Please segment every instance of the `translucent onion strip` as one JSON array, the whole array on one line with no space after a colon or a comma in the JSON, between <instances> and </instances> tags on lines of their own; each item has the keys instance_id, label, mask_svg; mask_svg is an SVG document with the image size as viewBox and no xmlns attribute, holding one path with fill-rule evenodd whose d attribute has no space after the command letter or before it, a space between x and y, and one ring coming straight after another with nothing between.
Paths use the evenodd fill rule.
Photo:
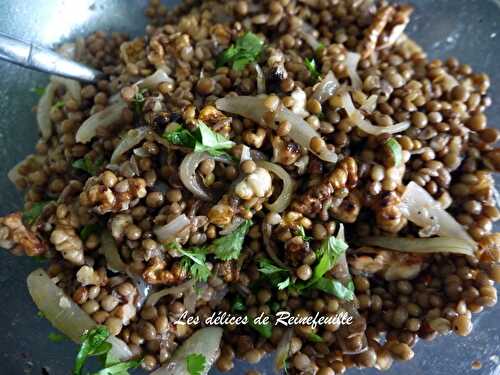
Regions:
<instances>
[{"instance_id":1,"label":"translucent onion strip","mask_svg":"<svg viewBox=\"0 0 500 375\"><path fill-rule=\"evenodd\" d=\"M274 163L262 160L259 160L255 163L260 167L262 167L271 172L277 176L281 179L283 183L281 192L277 199L272 204L266 203L266 207L271 211L280 213L284 211L290 204L292 197L294 185L295 183L286 170L280 166Z\"/></svg>"},{"instance_id":2,"label":"translucent onion strip","mask_svg":"<svg viewBox=\"0 0 500 375\"><path fill-rule=\"evenodd\" d=\"M120 100L116 103L109 106L103 110L93 115L83 122L76 134L76 142L81 143L87 143L96 135L96 131L98 127L109 127L120 119L122 115L122 111L127 107L126 103Z\"/></svg>"},{"instance_id":3,"label":"translucent onion strip","mask_svg":"<svg viewBox=\"0 0 500 375\"><path fill-rule=\"evenodd\" d=\"M380 247L386 249L403 252L422 253L420 254L433 253L453 253L471 256L473 256L475 248L472 244L462 239L446 237L426 238L411 238L389 237L367 237L359 239L359 243L363 245Z\"/></svg>"},{"instance_id":4,"label":"translucent onion strip","mask_svg":"<svg viewBox=\"0 0 500 375\"><path fill-rule=\"evenodd\" d=\"M267 110L264 105L265 98L246 96L240 96L236 97L227 97L216 100L216 106L219 110L240 115L250 119L260 124L263 124L263 117ZM292 126L288 135L292 140L300 145L304 148L314 153L310 148L310 142L313 137L321 137L309 124L298 115L287 109L283 108L277 113L275 117L277 121L289 121ZM320 152L315 154L324 161L335 163L339 157L325 146Z\"/></svg>"},{"instance_id":5,"label":"translucent onion strip","mask_svg":"<svg viewBox=\"0 0 500 375\"><path fill-rule=\"evenodd\" d=\"M38 126L43 139L48 140L52 134L52 123L50 119L50 113L54 99L56 89L57 85L51 82L46 87L44 93L40 99L37 106L37 112L36 114Z\"/></svg>"},{"instance_id":6,"label":"translucent onion strip","mask_svg":"<svg viewBox=\"0 0 500 375\"><path fill-rule=\"evenodd\" d=\"M315 88L313 94L313 98L317 100L322 103L335 93L335 92L339 86L339 83L332 71L329 71L319 84Z\"/></svg>"},{"instance_id":7,"label":"translucent onion strip","mask_svg":"<svg viewBox=\"0 0 500 375\"><path fill-rule=\"evenodd\" d=\"M141 128L132 129L127 132L121 141L117 146L113 152L111 159L111 163L115 163L121 156L141 142L145 137L147 133L148 127L139 127Z\"/></svg>"},{"instance_id":8,"label":"translucent onion strip","mask_svg":"<svg viewBox=\"0 0 500 375\"><path fill-rule=\"evenodd\" d=\"M156 227L152 230L160 242L164 242L174 240L177 234L181 231L189 225L190 225L190 221L188 217L184 214L178 216L174 219L168 223L162 226Z\"/></svg>"},{"instance_id":9,"label":"translucent onion strip","mask_svg":"<svg viewBox=\"0 0 500 375\"><path fill-rule=\"evenodd\" d=\"M354 89L361 89L362 87L362 82L357 72L357 67L359 62L361 58L361 55L357 53L351 52L347 52L345 62L346 68L349 76L351 80L351 84Z\"/></svg>"},{"instance_id":10,"label":"translucent onion strip","mask_svg":"<svg viewBox=\"0 0 500 375\"><path fill-rule=\"evenodd\" d=\"M52 281L43 269L37 269L30 274L27 279L27 284L29 292L34 302L45 318L50 321L53 326L76 343L80 342L81 336L87 331L93 328L98 324L86 313ZM111 354L116 358L123 361L132 358L132 353L126 344L121 340L115 337L110 337L107 341L112 344Z\"/></svg>"},{"instance_id":11,"label":"translucent onion strip","mask_svg":"<svg viewBox=\"0 0 500 375\"><path fill-rule=\"evenodd\" d=\"M165 288L157 292L151 294L147 299L145 303L146 306L153 306L163 297L169 295L179 295L188 292L194 288L194 280L189 280L189 281L174 287Z\"/></svg>"},{"instance_id":12,"label":"translucent onion strip","mask_svg":"<svg viewBox=\"0 0 500 375\"><path fill-rule=\"evenodd\" d=\"M447 237L461 239L472 245L475 250L477 245L462 225L457 222L447 211L443 209L437 201L422 187L412 181L407 186L404 193L401 198L401 208L406 214L409 220L421 227L428 227L436 224L436 234L443 237Z\"/></svg>"}]
</instances>

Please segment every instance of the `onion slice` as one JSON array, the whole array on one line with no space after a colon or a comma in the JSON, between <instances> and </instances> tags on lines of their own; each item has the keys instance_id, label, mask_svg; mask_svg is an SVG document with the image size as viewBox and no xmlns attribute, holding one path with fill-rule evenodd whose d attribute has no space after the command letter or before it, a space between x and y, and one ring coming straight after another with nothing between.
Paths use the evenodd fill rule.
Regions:
<instances>
[{"instance_id":1,"label":"onion slice","mask_svg":"<svg viewBox=\"0 0 500 375\"><path fill-rule=\"evenodd\" d=\"M107 268L114 272L118 272L125 273L127 269L127 265L122 260L118 251L118 248L114 239L108 230L104 230L101 235L101 241L100 252L105 256Z\"/></svg>"},{"instance_id":2,"label":"onion slice","mask_svg":"<svg viewBox=\"0 0 500 375\"><path fill-rule=\"evenodd\" d=\"M63 85L66 89L66 93L75 100L78 106L80 106L82 100L81 95L81 86L79 82L75 80L62 77L58 76L52 76L51 81L57 84Z\"/></svg>"},{"instance_id":3,"label":"onion slice","mask_svg":"<svg viewBox=\"0 0 500 375\"><path fill-rule=\"evenodd\" d=\"M366 120L359 110L355 108L352 99L348 91L343 91L340 95L343 106L348 115L350 120L353 124L357 126L365 132L372 135L379 135L384 133L388 133L392 134L402 132L410 127L410 121L405 121L389 126L384 127L380 126L374 126L370 121Z\"/></svg>"},{"instance_id":4,"label":"onion slice","mask_svg":"<svg viewBox=\"0 0 500 375\"><path fill-rule=\"evenodd\" d=\"M359 62L361 58L360 54L353 52L347 52L345 62L346 68L349 76L351 80L351 84L354 89L362 89L362 82L357 72L357 67Z\"/></svg>"},{"instance_id":5,"label":"onion slice","mask_svg":"<svg viewBox=\"0 0 500 375\"><path fill-rule=\"evenodd\" d=\"M183 343L174 353L170 361L152 373L151 375L184 375L188 374L186 358L192 354L201 354L205 359L205 364L203 370L197 374L202 375L207 375L218 356L220 351L220 346L223 330L219 327L208 327L198 330Z\"/></svg>"},{"instance_id":6,"label":"onion slice","mask_svg":"<svg viewBox=\"0 0 500 375\"><path fill-rule=\"evenodd\" d=\"M329 71L320 83L315 87L313 94L313 98L317 100L322 103L335 93L335 92L339 86L339 83L332 71Z\"/></svg>"},{"instance_id":7,"label":"onion slice","mask_svg":"<svg viewBox=\"0 0 500 375\"><path fill-rule=\"evenodd\" d=\"M129 130L121 141L117 146L113 152L111 159L111 163L115 163L120 157L122 155L134 147L142 141L145 137L147 133L148 127L141 127L139 128Z\"/></svg>"},{"instance_id":8,"label":"onion slice","mask_svg":"<svg viewBox=\"0 0 500 375\"><path fill-rule=\"evenodd\" d=\"M219 110L239 115L250 119L255 122L262 124L264 113L267 111L264 105L265 98L246 96L240 96L236 97L227 97L216 100L216 106ZM297 114L283 107L276 115L275 119L278 121L289 121L292 126L288 135L292 140L311 152L314 153L310 147L310 142L313 137L321 137L308 123ZM335 153L324 146L319 153L315 153L318 157L327 162L335 163L338 158Z\"/></svg>"},{"instance_id":9,"label":"onion slice","mask_svg":"<svg viewBox=\"0 0 500 375\"><path fill-rule=\"evenodd\" d=\"M147 299L145 303L146 306L153 306L163 297L167 295L177 295L183 293L187 293L194 289L194 281L191 279L186 282L176 286L163 289L150 295Z\"/></svg>"},{"instance_id":10,"label":"onion slice","mask_svg":"<svg viewBox=\"0 0 500 375\"><path fill-rule=\"evenodd\" d=\"M45 318L50 321L53 326L73 341L79 343L83 334L87 331L97 326L96 322L88 315L52 281L43 269L36 269L27 277L27 284L29 292L34 302ZM111 355L116 358L122 361L128 360L132 357L132 353L126 344L122 340L111 336L107 341L112 344Z\"/></svg>"},{"instance_id":11,"label":"onion slice","mask_svg":"<svg viewBox=\"0 0 500 375\"><path fill-rule=\"evenodd\" d=\"M280 373L285 368L286 362L289 356L291 341L293 334L293 329L289 327L282 336L278 344L276 349L276 353L274 361L276 373Z\"/></svg>"},{"instance_id":12,"label":"onion slice","mask_svg":"<svg viewBox=\"0 0 500 375\"><path fill-rule=\"evenodd\" d=\"M173 82L173 79L168 75L166 71L162 69L157 69L156 72L149 76L141 80L136 82L135 85L142 89L147 89L152 90L159 86L161 83L166 82Z\"/></svg>"},{"instance_id":13,"label":"onion slice","mask_svg":"<svg viewBox=\"0 0 500 375\"><path fill-rule=\"evenodd\" d=\"M123 109L127 107L126 103L122 101L118 101L118 102L109 106L103 110L93 115L83 122L76 134L76 142L81 143L87 143L96 135L96 131L98 127L108 127L116 122L121 118Z\"/></svg>"},{"instance_id":14,"label":"onion slice","mask_svg":"<svg viewBox=\"0 0 500 375\"><path fill-rule=\"evenodd\" d=\"M162 226L159 226L153 229L153 233L154 232L159 241L163 243L175 239L176 235L190 224L189 218L184 214L178 216L174 219L168 223Z\"/></svg>"},{"instance_id":15,"label":"onion slice","mask_svg":"<svg viewBox=\"0 0 500 375\"><path fill-rule=\"evenodd\" d=\"M367 237L359 239L359 243L363 245L380 247L386 249L403 252L422 253L420 254L433 253L453 253L473 256L475 248L472 244L462 239L446 237L424 238L409 238L389 237L376 236L372 237Z\"/></svg>"},{"instance_id":16,"label":"onion slice","mask_svg":"<svg viewBox=\"0 0 500 375\"><path fill-rule=\"evenodd\" d=\"M256 71L256 76L257 90L258 94L264 94L266 91L266 82L263 71L259 64L255 63L257 64L253 64Z\"/></svg>"},{"instance_id":17,"label":"onion slice","mask_svg":"<svg viewBox=\"0 0 500 375\"><path fill-rule=\"evenodd\" d=\"M259 160L255 162L258 166L264 168L277 176L281 179L283 183L282 190L278 198L272 204L266 203L266 207L271 211L280 213L284 211L290 204L292 197L294 185L294 181L290 176L287 171L280 166L274 163L262 160Z\"/></svg>"},{"instance_id":18,"label":"onion slice","mask_svg":"<svg viewBox=\"0 0 500 375\"><path fill-rule=\"evenodd\" d=\"M477 244L460 224L445 210L439 204L424 188L412 181L407 186L404 193L401 198L401 208L407 215L409 220L421 227L429 227L436 224L436 234L439 236L460 239L470 244L476 250Z\"/></svg>"},{"instance_id":19,"label":"onion slice","mask_svg":"<svg viewBox=\"0 0 500 375\"><path fill-rule=\"evenodd\" d=\"M52 135L52 122L50 119L50 112L54 98L57 85L51 82L46 86L44 93L40 99L37 106L37 121L39 129L43 139L46 140Z\"/></svg>"}]
</instances>

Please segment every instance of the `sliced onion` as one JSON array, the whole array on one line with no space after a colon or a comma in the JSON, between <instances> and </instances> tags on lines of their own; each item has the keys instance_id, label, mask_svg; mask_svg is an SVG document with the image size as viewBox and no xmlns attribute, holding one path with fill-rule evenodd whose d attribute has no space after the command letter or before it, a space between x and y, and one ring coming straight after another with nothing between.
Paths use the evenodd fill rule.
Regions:
<instances>
[{"instance_id":1,"label":"sliced onion","mask_svg":"<svg viewBox=\"0 0 500 375\"><path fill-rule=\"evenodd\" d=\"M37 121L39 129L43 139L48 140L52 134L52 122L50 119L50 112L52 107L57 86L51 82L46 86L44 93L40 99L37 106Z\"/></svg>"},{"instance_id":2,"label":"sliced onion","mask_svg":"<svg viewBox=\"0 0 500 375\"><path fill-rule=\"evenodd\" d=\"M145 302L149 296L153 287L145 281L142 277L133 273L129 270L127 270L127 274L132 281L138 292L138 296L135 304L137 311L140 311Z\"/></svg>"},{"instance_id":3,"label":"sliced onion","mask_svg":"<svg viewBox=\"0 0 500 375\"><path fill-rule=\"evenodd\" d=\"M87 331L97 326L96 322L88 315L52 281L43 269L37 269L31 273L27 278L27 284L29 292L34 302L45 318L50 321L53 326L73 341L79 343L83 334ZM109 337L107 341L112 344L111 354L116 358L122 361L132 358L132 353L126 344L121 340L115 337Z\"/></svg>"},{"instance_id":4,"label":"sliced onion","mask_svg":"<svg viewBox=\"0 0 500 375\"><path fill-rule=\"evenodd\" d=\"M365 102L363 103L359 109L367 113L371 113L375 110L378 103L378 96L376 95L371 95L371 96L367 98Z\"/></svg>"},{"instance_id":5,"label":"sliced onion","mask_svg":"<svg viewBox=\"0 0 500 375\"><path fill-rule=\"evenodd\" d=\"M210 159L210 155L205 152L192 152L185 157L181 163L179 170L179 176L182 182L187 189L197 197L204 200L208 201L212 199L210 193L204 186L196 172L199 164L205 160Z\"/></svg>"},{"instance_id":6,"label":"sliced onion","mask_svg":"<svg viewBox=\"0 0 500 375\"><path fill-rule=\"evenodd\" d=\"M178 233L188 226L190 222L189 218L184 214L178 216L174 219L168 223L162 226L156 227L153 230L153 231L160 242L170 241L174 240Z\"/></svg>"},{"instance_id":7,"label":"sliced onion","mask_svg":"<svg viewBox=\"0 0 500 375\"><path fill-rule=\"evenodd\" d=\"M191 314L194 313L196 308L197 292L192 288L187 291L184 295L184 297L183 304L186 311Z\"/></svg>"},{"instance_id":8,"label":"sliced onion","mask_svg":"<svg viewBox=\"0 0 500 375\"><path fill-rule=\"evenodd\" d=\"M93 115L83 122L76 134L76 142L81 143L87 143L96 135L96 131L98 127L108 127L116 122L120 119L122 115L122 111L127 107L127 103L120 101L116 103Z\"/></svg>"},{"instance_id":9,"label":"sliced onion","mask_svg":"<svg viewBox=\"0 0 500 375\"><path fill-rule=\"evenodd\" d=\"M317 100L322 103L335 93L335 92L339 86L339 83L332 71L329 71L319 84L315 88L313 94L313 98Z\"/></svg>"},{"instance_id":10,"label":"sliced onion","mask_svg":"<svg viewBox=\"0 0 500 375\"><path fill-rule=\"evenodd\" d=\"M283 183L282 190L275 202L271 204L267 203L265 204L267 208L271 211L280 213L284 211L290 204L292 197L294 185L294 181L290 176L287 171L280 166L274 163L262 160L260 160L255 163L260 167L262 167L269 171L273 173L281 179Z\"/></svg>"},{"instance_id":11,"label":"sliced onion","mask_svg":"<svg viewBox=\"0 0 500 375\"><path fill-rule=\"evenodd\" d=\"M421 227L428 227L433 225L437 225L436 234L443 237L447 237L461 239L469 243L476 249L477 245L464 228L445 210L439 204L424 188L412 181L407 186L404 193L401 198L401 208L408 216L409 220Z\"/></svg>"},{"instance_id":12,"label":"sliced onion","mask_svg":"<svg viewBox=\"0 0 500 375\"><path fill-rule=\"evenodd\" d=\"M223 330L219 327L207 327L198 330L183 343L174 353L170 361L152 373L151 375L185 375L189 373L187 369L187 357L192 354L201 354L205 359L205 365L203 370L197 374L202 375L207 375L212 366L219 354L221 341Z\"/></svg>"},{"instance_id":13,"label":"sliced onion","mask_svg":"<svg viewBox=\"0 0 500 375\"><path fill-rule=\"evenodd\" d=\"M146 306L153 306L163 297L167 295L178 295L189 292L190 290L194 289L194 280L190 280L186 282L177 286L166 288L152 294L148 297L145 303Z\"/></svg>"},{"instance_id":14,"label":"sliced onion","mask_svg":"<svg viewBox=\"0 0 500 375\"><path fill-rule=\"evenodd\" d=\"M426 238L410 238L388 237L367 237L365 238L361 238L359 242L363 245L381 247L381 248L403 252L422 253L453 253L466 255L470 256L474 256L475 247L470 243L462 239L446 237Z\"/></svg>"},{"instance_id":15,"label":"sliced onion","mask_svg":"<svg viewBox=\"0 0 500 375\"><path fill-rule=\"evenodd\" d=\"M247 145L243 145L242 148L240 159L240 163L241 165L244 161L251 160L252 160L251 150L250 149Z\"/></svg>"},{"instance_id":16,"label":"sliced onion","mask_svg":"<svg viewBox=\"0 0 500 375\"><path fill-rule=\"evenodd\" d=\"M303 118L308 117L309 113L306 109L307 96L304 90L303 90L299 87L298 87L291 93L290 97L291 96L293 100L293 106L291 107L291 111L295 114Z\"/></svg>"},{"instance_id":17,"label":"sliced onion","mask_svg":"<svg viewBox=\"0 0 500 375\"><path fill-rule=\"evenodd\" d=\"M357 67L359 62L361 58L361 55L357 53L353 52L347 52L345 62L346 68L349 76L351 80L351 84L354 89L361 89L362 87L362 82L357 72Z\"/></svg>"},{"instance_id":18,"label":"sliced onion","mask_svg":"<svg viewBox=\"0 0 500 375\"><path fill-rule=\"evenodd\" d=\"M261 227L263 236L263 240L265 247L267 253L273 262L281 267L288 269L288 267L279 258L277 254L277 248L275 242L271 239L272 229L272 225L267 223L263 222Z\"/></svg>"},{"instance_id":19,"label":"sliced onion","mask_svg":"<svg viewBox=\"0 0 500 375\"><path fill-rule=\"evenodd\" d=\"M443 72L442 74L437 77L433 80L433 83L439 83L443 86L444 90L448 92L451 91L454 87L459 85L459 83L455 77L446 72Z\"/></svg>"},{"instance_id":20,"label":"sliced onion","mask_svg":"<svg viewBox=\"0 0 500 375\"><path fill-rule=\"evenodd\" d=\"M127 265L122 260L118 251L118 248L114 239L108 230L104 230L101 235L101 243L100 252L105 256L107 268L114 272L118 272L125 273L127 269Z\"/></svg>"},{"instance_id":21,"label":"sliced onion","mask_svg":"<svg viewBox=\"0 0 500 375\"><path fill-rule=\"evenodd\" d=\"M148 129L147 127L142 127L129 130L121 141L117 146L113 152L111 159L111 163L115 163L120 157L138 144L144 139L147 133Z\"/></svg>"},{"instance_id":22,"label":"sliced onion","mask_svg":"<svg viewBox=\"0 0 500 375\"><path fill-rule=\"evenodd\" d=\"M288 135L292 140L311 152L317 155L322 160L332 163L336 163L338 159L337 154L324 146L319 153L316 153L311 150L310 145L311 139L315 137L321 137L308 123L299 116L284 107L281 112L277 116L277 121L289 121L292 126Z\"/></svg>"},{"instance_id":23,"label":"sliced onion","mask_svg":"<svg viewBox=\"0 0 500 375\"><path fill-rule=\"evenodd\" d=\"M81 97L81 86L79 82L75 80L70 79L57 76L52 76L51 81L57 84L63 85L66 89L67 94L75 100L78 106L80 106L82 98Z\"/></svg>"},{"instance_id":24,"label":"sliced onion","mask_svg":"<svg viewBox=\"0 0 500 375\"><path fill-rule=\"evenodd\" d=\"M258 94L262 94L266 93L266 83L263 71L259 64L255 63L254 66L256 73L257 79L256 77L257 89Z\"/></svg>"},{"instance_id":25,"label":"sliced onion","mask_svg":"<svg viewBox=\"0 0 500 375\"><path fill-rule=\"evenodd\" d=\"M279 373L285 368L286 362L289 356L291 341L293 334L293 329L289 328L283 334L277 346L276 351L274 362L276 372Z\"/></svg>"},{"instance_id":26,"label":"sliced onion","mask_svg":"<svg viewBox=\"0 0 500 375\"><path fill-rule=\"evenodd\" d=\"M370 121L366 120L361 112L355 108L352 99L348 91L343 91L340 95L342 104L348 115L352 123L368 134L375 135L379 135L385 133L392 134L402 132L410 127L410 121L405 121L389 126L384 127L380 126L374 126Z\"/></svg>"},{"instance_id":27,"label":"sliced onion","mask_svg":"<svg viewBox=\"0 0 500 375\"><path fill-rule=\"evenodd\" d=\"M234 216L233 220L222 230L219 233L222 235L226 235L231 233L243 223L244 219L240 216Z\"/></svg>"},{"instance_id":28,"label":"sliced onion","mask_svg":"<svg viewBox=\"0 0 500 375\"><path fill-rule=\"evenodd\" d=\"M302 26L302 30L300 31L300 35L313 50L316 51L322 46L320 42L313 35L314 28L309 24L305 22L304 22Z\"/></svg>"},{"instance_id":29,"label":"sliced onion","mask_svg":"<svg viewBox=\"0 0 500 375\"><path fill-rule=\"evenodd\" d=\"M147 89L152 90L157 88L161 83L166 82L173 82L173 79L168 75L166 71L162 69L158 69L156 72L149 76L137 82L136 83L135 85L142 89Z\"/></svg>"},{"instance_id":30,"label":"sliced onion","mask_svg":"<svg viewBox=\"0 0 500 375\"><path fill-rule=\"evenodd\" d=\"M219 110L240 115L258 123L262 123L263 116L266 111L264 104L265 98L245 96L240 96L236 97L227 97L216 100L216 106ZM289 121L292 126L288 135L292 140L300 145L304 148L314 153L310 148L310 142L313 137L320 137L320 135L305 121L298 115L287 109L283 108L276 116L276 120L281 121ZM325 146L317 156L323 160L328 162L335 163L338 158L336 154Z\"/></svg>"}]
</instances>

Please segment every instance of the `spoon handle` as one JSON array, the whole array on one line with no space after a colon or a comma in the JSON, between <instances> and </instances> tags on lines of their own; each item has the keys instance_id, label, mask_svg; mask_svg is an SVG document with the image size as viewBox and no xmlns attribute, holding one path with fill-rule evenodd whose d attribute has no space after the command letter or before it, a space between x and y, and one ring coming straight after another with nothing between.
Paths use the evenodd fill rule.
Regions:
<instances>
[{"instance_id":1,"label":"spoon handle","mask_svg":"<svg viewBox=\"0 0 500 375\"><path fill-rule=\"evenodd\" d=\"M104 74L87 66L64 57L52 50L36 46L32 43L25 42L4 34L0 32L0 59L31 69L86 82L95 82Z\"/></svg>"}]
</instances>

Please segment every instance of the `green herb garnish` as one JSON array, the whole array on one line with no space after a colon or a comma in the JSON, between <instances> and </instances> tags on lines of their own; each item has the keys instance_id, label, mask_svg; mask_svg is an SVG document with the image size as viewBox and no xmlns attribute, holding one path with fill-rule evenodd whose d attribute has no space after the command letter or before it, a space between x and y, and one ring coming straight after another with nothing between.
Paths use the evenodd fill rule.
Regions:
<instances>
[{"instance_id":1,"label":"green herb garnish","mask_svg":"<svg viewBox=\"0 0 500 375\"><path fill-rule=\"evenodd\" d=\"M87 156L84 157L84 158L76 160L72 163L73 168L82 170L91 175L95 176L104 163L104 161L102 158L96 159L98 160L93 161Z\"/></svg>"},{"instance_id":2,"label":"green herb garnish","mask_svg":"<svg viewBox=\"0 0 500 375\"><path fill-rule=\"evenodd\" d=\"M329 294L333 295L342 300L352 301L354 298L354 293L355 289L354 284L351 279L345 287L340 281L324 277L323 277L314 284L314 288L322 291Z\"/></svg>"},{"instance_id":3,"label":"green herb garnish","mask_svg":"<svg viewBox=\"0 0 500 375\"><path fill-rule=\"evenodd\" d=\"M37 317L41 318L45 318L44 314L40 311L37 311L36 316L37 314Z\"/></svg>"},{"instance_id":4,"label":"green herb garnish","mask_svg":"<svg viewBox=\"0 0 500 375\"><path fill-rule=\"evenodd\" d=\"M99 224L95 223L96 224L90 224L84 225L82 229L80 231L80 238L83 240L81 241L86 241L90 236L90 235L95 233L99 233L101 229L101 227Z\"/></svg>"},{"instance_id":5,"label":"green herb garnish","mask_svg":"<svg viewBox=\"0 0 500 375\"><path fill-rule=\"evenodd\" d=\"M320 42L319 42L318 46L315 51L317 54L322 53L320 52L326 48L326 47L324 43Z\"/></svg>"},{"instance_id":6,"label":"green herb garnish","mask_svg":"<svg viewBox=\"0 0 500 375\"><path fill-rule=\"evenodd\" d=\"M333 236L331 236L324 240L319 248L316 252L316 255L319 260L313 270L313 274L310 280L307 282L306 287L313 285L315 283L327 272L335 265L341 255L347 250L348 246L344 241L340 240Z\"/></svg>"},{"instance_id":7,"label":"green herb garnish","mask_svg":"<svg viewBox=\"0 0 500 375\"><path fill-rule=\"evenodd\" d=\"M44 95L45 91L45 87L34 87L30 89L30 91L41 97L42 96Z\"/></svg>"},{"instance_id":8,"label":"green herb garnish","mask_svg":"<svg viewBox=\"0 0 500 375\"><path fill-rule=\"evenodd\" d=\"M233 303L232 308L233 311L246 311L247 309L247 307L243 299L240 295L237 295Z\"/></svg>"},{"instance_id":9,"label":"green herb garnish","mask_svg":"<svg viewBox=\"0 0 500 375\"><path fill-rule=\"evenodd\" d=\"M165 133L164 133L163 137L173 144L190 148L197 152L207 152L213 156L227 155L223 150L231 149L235 144L222 135L214 131L201 121L198 121L197 128L191 132L180 125L176 128Z\"/></svg>"},{"instance_id":10,"label":"green herb garnish","mask_svg":"<svg viewBox=\"0 0 500 375\"><path fill-rule=\"evenodd\" d=\"M143 360L134 360L123 362L118 361L109 354L112 347L110 343L106 341L110 335L109 330L103 326L98 326L82 335L80 348L75 360L73 375L82 375L83 368L88 358L94 356L99 357L106 367L92 375L126 375L128 374L127 370L137 368Z\"/></svg>"},{"instance_id":11,"label":"green herb garnish","mask_svg":"<svg viewBox=\"0 0 500 375\"><path fill-rule=\"evenodd\" d=\"M59 108L59 109L64 107L65 105L64 101L62 100L58 100L60 101L56 101L53 106L53 107L58 108Z\"/></svg>"},{"instance_id":12,"label":"green herb garnish","mask_svg":"<svg viewBox=\"0 0 500 375\"><path fill-rule=\"evenodd\" d=\"M51 203L53 201L41 201L43 202L39 202L33 203L31 208L27 210L24 211L22 217L23 221L28 224L31 225L37 221L38 217L42 214L43 210L47 204Z\"/></svg>"},{"instance_id":13,"label":"green herb garnish","mask_svg":"<svg viewBox=\"0 0 500 375\"><path fill-rule=\"evenodd\" d=\"M307 236L303 227L304 226L299 226L295 232L296 235L302 238L304 242L307 242L311 240L312 238L311 236Z\"/></svg>"},{"instance_id":14,"label":"green herb garnish","mask_svg":"<svg viewBox=\"0 0 500 375\"><path fill-rule=\"evenodd\" d=\"M233 70L241 71L249 64L258 60L263 50L264 42L256 35L250 32L248 32L241 37L237 38L234 44L217 56L216 63L218 67L226 65L231 65Z\"/></svg>"},{"instance_id":15,"label":"green herb garnish","mask_svg":"<svg viewBox=\"0 0 500 375\"><path fill-rule=\"evenodd\" d=\"M394 138L391 138L385 142L385 144L389 150L392 155L394 160L395 166L400 166L402 162L402 148L398 141Z\"/></svg>"},{"instance_id":16,"label":"green herb garnish","mask_svg":"<svg viewBox=\"0 0 500 375\"><path fill-rule=\"evenodd\" d=\"M307 337L308 341L315 342L313 343L318 343L323 342L323 338L317 334L313 332L312 332L307 335Z\"/></svg>"},{"instance_id":17,"label":"green herb garnish","mask_svg":"<svg viewBox=\"0 0 500 375\"><path fill-rule=\"evenodd\" d=\"M248 231L253 224L251 220L245 220L240 226L235 229L230 233L213 241L208 247L208 252L213 253L217 259L225 261L233 259L238 259L242 249L245 237Z\"/></svg>"},{"instance_id":18,"label":"green herb garnish","mask_svg":"<svg viewBox=\"0 0 500 375\"><path fill-rule=\"evenodd\" d=\"M321 75L317 67L317 66L316 62L314 58L310 59L305 58L307 59L304 59L304 63L307 69L310 73L311 79L313 82L317 82L321 77Z\"/></svg>"},{"instance_id":19,"label":"green herb garnish","mask_svg":"<svg viewBox=\"0 0 500 375\"><path fill-rule=\"evenodd\" d=\"M53 342L55 343L59 343L63 341L67 340L67 337L61 334L53 332L52 332L48 334L48 339Z\"/></svg>"},{"instance_id":20,"label":"green herb garnish","mask_svg":"<svg viewBox=\"0 0 500 375\"><path fill-rule=\"evenodd\" d=\"M144 95L147 90L148 89L141 89L135 94L133 99L132 101L133 111L136 115L140 115L143 111L143 109L145 101L145 97Z\"/></svg>"},{"instance_id":21,"label":"green herb garnish","mask_svg":"<svg viewBox=\"0 0 500 375\"><path fill-rule=\"evenodd\" d=\"M288 288L292 283L290 272L288 269L277 266L271 262L272 261L266 258L262 258L258 259L259 265L258 271L265 275L271 284L281 290Z\"/></svg>"},{"instance_id":22,"label":"green herb garnish","mask_svg":"<svg viewBox=\"0 0 500 375\"><path fill-rule=\"evenodd\" d=\"M186 358L186 365L189 375L201 375L205 368L206 364L206 359L202 354L196 353L191 353L193 354L189 354Z\"/></svg>"},{"instance_id":23,"label":"green herb garnish","mask_svg":"<svg viewBox=\"0 0 500 375\"><path fill-rule=\"evenodd\" d=\"M262 336L266 338L270 338L272 334L272 326L270 323L264 324L260 324L256 322L253 318L247 315L248 321L249 326L257 332Z\"/></svg>"},{"instance_id":24,"label":"green herb garnish","mask_svg":"<svg viewBox=\"0 0 500 375\"><path fill-rule=\"evenodd\" d=\"M186 269L196 281L206 282L210 276L211 272L206 263L206 255L203 248L192 248L188 251L184 250L179 246L175 248L183 255L181 262L182 267Z\"/></svg>"}]
</instances>

